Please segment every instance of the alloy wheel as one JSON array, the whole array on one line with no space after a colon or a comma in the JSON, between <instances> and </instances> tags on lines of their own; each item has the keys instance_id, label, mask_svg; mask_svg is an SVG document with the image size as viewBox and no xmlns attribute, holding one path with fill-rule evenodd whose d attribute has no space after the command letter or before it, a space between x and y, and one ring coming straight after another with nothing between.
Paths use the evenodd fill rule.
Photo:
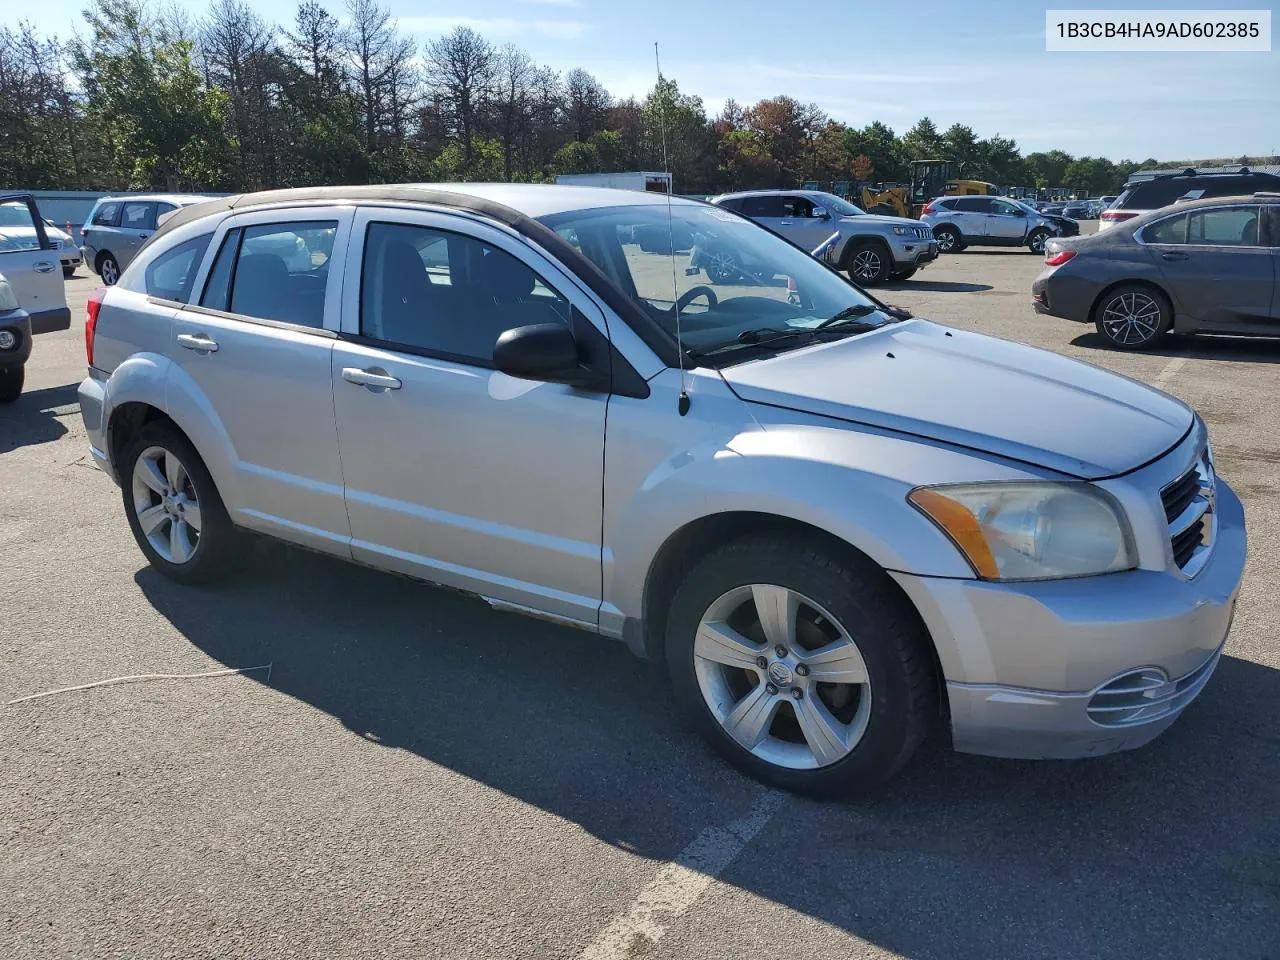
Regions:
<instances>
[{"instance_id":1,"label":"alloy wheel","mask_svg":"<svg viewBox=\"0 0 1280 960\"><path fill-rule=\"evenodd\" d=\"M1152 297L1137 291L1130 291L1114 298L1107 303L1103 310L1101 318L1108 337L1119 344L1129 346L1145 343L1155 338L1160 330L1161 320L1160 305Z\"/></svg>"},{"instance_id":2,"label":"alloy wheel","mask_svg":"<svg viewBox=\"0 0 1280 960\"><path fill-rule=\"evenodd\" d=\"M132 478L132 496L138 525L150 545L162 559L174 564L185 564L194 557L200 543L201 515L199 500L190 476L185 467L174 453L160 446L152 446L145 449L135 462Z\"/></svg>"},{"instance_id":3,"label":"alloy wheel","mask_svg":"<svg viewBox=\"0 0 1280 960\"><path fill-rule=\"evenodd\" d=\"M792 769L815 769L836 763L852 753L866 732L871 710L870 682L866 662L849 632L818 604L798 592L773 584L750 584L725 592L707 608L699 624L693 650L696 679L705 703L723 730L744 749L765 762Z\"/></svg>"},{"instance_id":4,"label":"alloy wheel","mask_svg":"<svg viewBox=\"0 0 1280 960\"><path fill-rule=\"evenodd\" d=\"M939 252L948 253L953 251L956 245L956 235L949 230L945 230L938 233L936 236Z\"/></svg>"},{"instance_id":5,"label":"alloy wheel","mask_svg":"<svg viewBox=\"0 0 1280 960\"><path fill-rule=\"evenodd\" d=\"M719 252L712 255L708 271L709 277L713 280L719 282L727 281L739 273L738 267L732 254Z\"/></svg>"},{"instance_id":6,"label":"alloy wheel","mask_svg":"<svg viewBox=\"0 0 1280 960\"><path fill-rule=\"evenodd\" d=\"M119 268L114 258L108 256L102 260L100 271L100 275L105 285L113 285L119 280Z\"/></svg>"},{"instance_id":7,"label":"alloy wheel","mask_svg":"<svg viewBox=\"0 0 1280 960\"><path fill-rule=\"evenodd\" d=\"M1030 251L1036 254L1043 254L1046 241L1046 235L1042 232L1038 232L1031 235L1029 246Z\"/></svg>"},{"instance_id":8,"label":"alloy wheel","mask_svg":"<svg viewBox=\"0 0 1280 960\"><path fill-rule=\"evenodd\" d=\"M874 280L880 276L883 264L880 255L872 249L865 249L855 253L850 266L851 273L859 280Z\"/></svg>"}]
</instances>

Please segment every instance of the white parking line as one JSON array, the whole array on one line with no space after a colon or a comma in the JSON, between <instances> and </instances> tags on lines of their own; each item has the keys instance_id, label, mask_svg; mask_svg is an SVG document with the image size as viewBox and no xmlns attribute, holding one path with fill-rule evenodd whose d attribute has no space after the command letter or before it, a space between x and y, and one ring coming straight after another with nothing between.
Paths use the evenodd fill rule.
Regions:
<instances>
[{"instance_id":1,"label":"white parking line","mask_svg":"<svg viewBox=\"0 0 1280 960\"><path fill-rule=\"evenodd\" d=\"M1186 364L1186 357L1175 357L1170 360L1159 374L1155 378L1152 383L1156 388L1163 389L1164 385Z\"/></svg>"},{"instance_id":2,"label":"white parking line","mask_svg":"<svg viewBox=\"0 0 1280 960\"><path fill-rule=\"evenodd\" d=\"M758 799L747 816L723 825L706 828L640 892L629 911L611 922L580 955L580 960L625 960L642 953L641 947L660 941L670 923L684 914L779 810L787 797L782 793L770 790Z\"/></svg>"}]
</instances>

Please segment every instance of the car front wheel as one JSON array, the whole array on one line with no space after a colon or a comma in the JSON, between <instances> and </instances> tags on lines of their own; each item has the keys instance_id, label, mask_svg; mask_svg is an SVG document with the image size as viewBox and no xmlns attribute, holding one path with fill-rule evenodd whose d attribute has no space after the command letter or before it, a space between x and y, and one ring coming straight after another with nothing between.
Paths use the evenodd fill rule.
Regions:
<instances>
[{"instance_id":1,"label":"car front wheel","mask_svg":"<svg viewBox=\"0 0 1280 960\"><path fill-rule=\"evenodd\" d=\"M694 726L734 765L770 785L820 796L849 796L873 789L896 773L918 747L936 710L928 639L921 622L880 571L801 540L748 538L714 550L691 570L672 600L666 643L667 666L678 698Z\"/></svg>"},{"instance_id":2,"label":"car front wheel","mask_svg":"<svg viewBox=\"0 0 1280 960\"><path fill-rule=\"evenodd\" d=\"M886 250L877 243L864 242L858 244L850 251L848 261L848 275L854 282L863 285L872 285L882 282L888 278L893 268L892 261Z\"/></svg>"},{"instance_id":3,"label":"car front wheel","mask_svg":"<svg viewBox=\"0 0 1280 960\"><path fill-rule=\"evenodd\" d=\"M1039 255L1044 253L1045 244L1051 233L1045 230L1039 229L1032 232L1028 239L1028 248L1033 253Z\"/></svg>"}]
</instances>

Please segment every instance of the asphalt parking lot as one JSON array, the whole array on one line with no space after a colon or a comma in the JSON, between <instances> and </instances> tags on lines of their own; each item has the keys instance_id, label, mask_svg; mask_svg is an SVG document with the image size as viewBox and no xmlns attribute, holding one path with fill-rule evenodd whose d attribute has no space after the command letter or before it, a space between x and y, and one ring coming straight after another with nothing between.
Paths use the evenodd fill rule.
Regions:
<instances>
[{"instance_id":1,"label":"asphalt parking lot","mask_svg":"<svg viewBox=\"0 0 1280 960\"><path fill-rule=\"evenodd\" d=\"M73 329L38 339L23 398L0 414L0 537L5 573L0 601L0 701L125 674L194 672L271 664L270 673L103 687L0 708L0 958L319 957L684 958L1280 957L1280 645L1277 641L1280 547L1280 343L1172 339L1155 354L1109 352L1089 328L1033 314L1028 293L1041 259L1018 249L951 255L882 295L933 319L1058 351L1163 388L1196 406L1211 427L1219 471L1245 500L1252 549L1232 636L1214 681L1171 731L1141 751L1083 762L1027 763L958 756L934 742L878 797L858 804L822 804L771 792L729 770L677 722L660 672L608 641L490 610L480 602L276 545L255 546L242 577L222 589L178 588L147 569L125 523L116 487L91 464L75 401L83 369L83 302L96 283L82 272L67 284Z\"/></svg>"}]
</instances>

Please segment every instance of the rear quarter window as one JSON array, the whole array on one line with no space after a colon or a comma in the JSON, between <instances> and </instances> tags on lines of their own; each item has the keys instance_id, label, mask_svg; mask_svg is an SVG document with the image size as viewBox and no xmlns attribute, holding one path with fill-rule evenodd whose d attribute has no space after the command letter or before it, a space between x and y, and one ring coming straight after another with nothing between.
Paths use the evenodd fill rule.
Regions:
<instances>
[{"instance_id":1,"label":"rear quarter window","mask_svg":"<svg viewBox=\"0 0 1280 960\"><path fill-rule=\"evenodd\" d=\"M189 302L196 275L212 237L212 233L207 233L179 244L160 254L147 265L144 275L144 292L149 296L165 300L183 303Z\"/></svg>"}]
</instances>

